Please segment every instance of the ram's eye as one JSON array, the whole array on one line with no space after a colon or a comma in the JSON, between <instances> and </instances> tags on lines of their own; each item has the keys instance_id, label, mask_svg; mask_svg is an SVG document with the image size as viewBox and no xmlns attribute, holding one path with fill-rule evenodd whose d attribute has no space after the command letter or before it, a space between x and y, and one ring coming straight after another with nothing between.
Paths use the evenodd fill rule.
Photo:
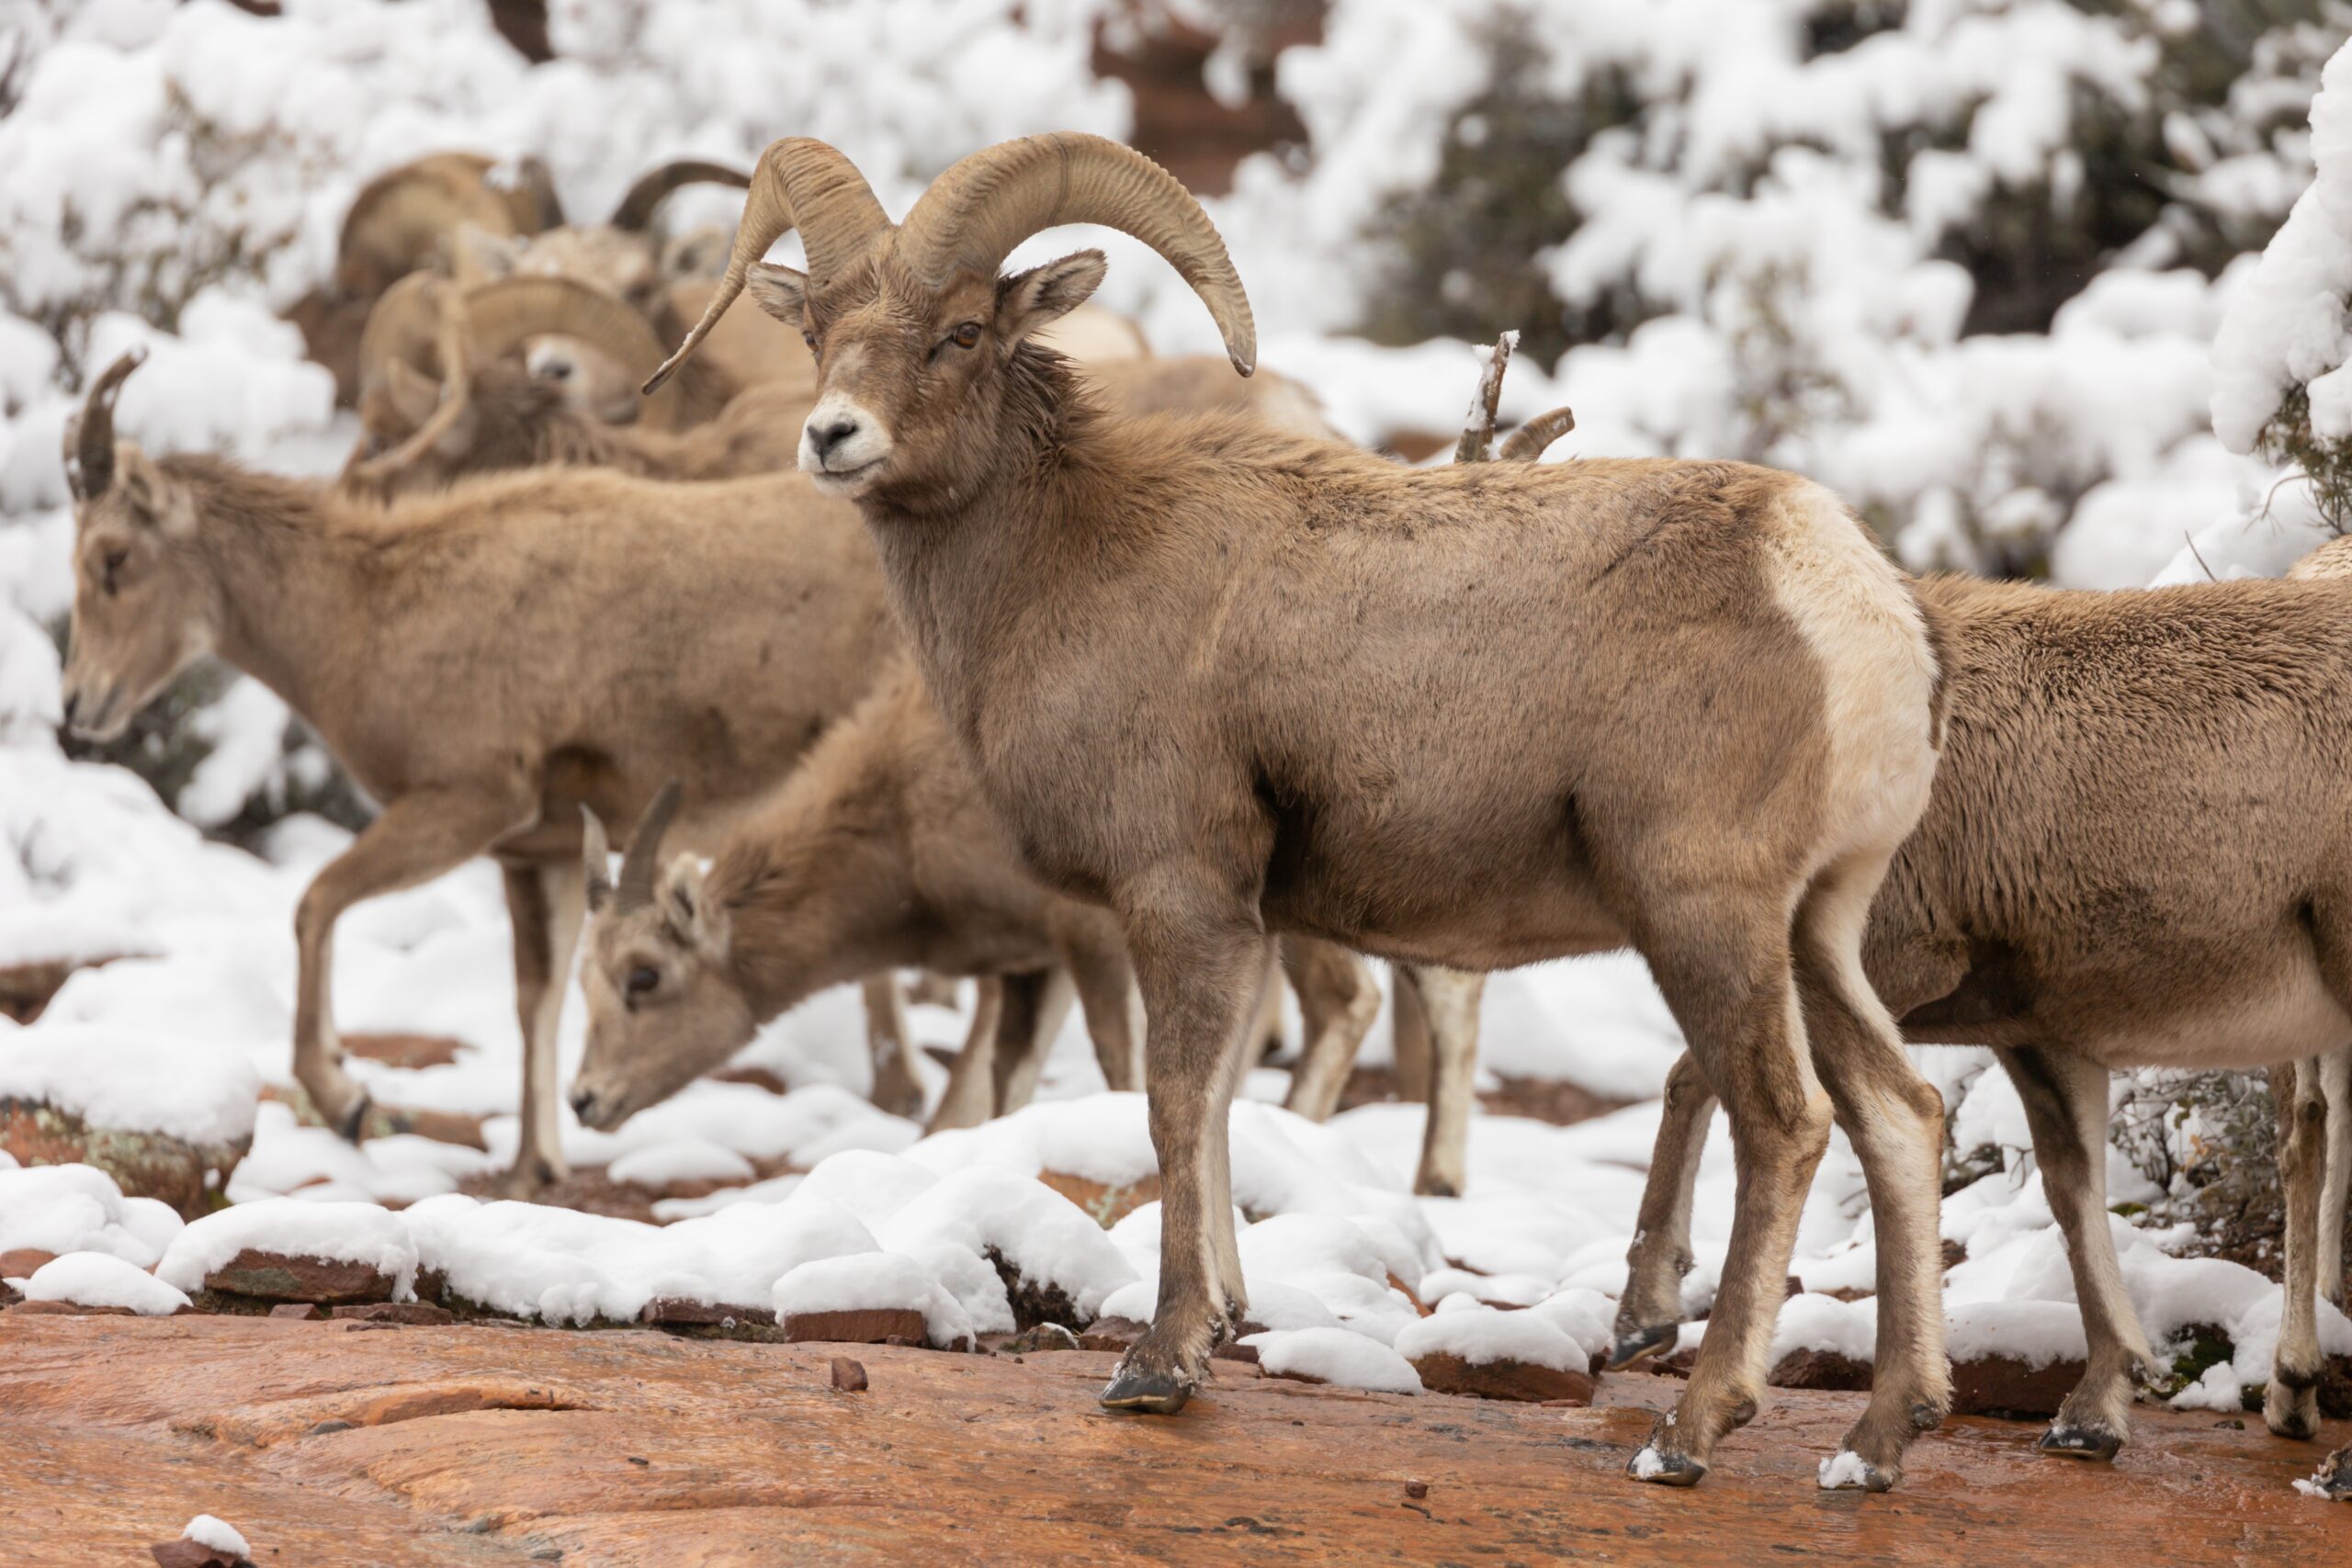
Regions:
<instances>
[{"instance_id":1,"label":"ram's eye","mask_svg":"<svg viewBox=\"0 0 2352 1568\"><path fill-rule=\"evenodd\" d=\"M631 970L627 978L626 990L628 997L633 999L644 997L657 988L660 982L659 971L650 965L638 965Z\"/></svg>"},{"instance_id":2,"label":"ram's eye","mask_svg":"<svg viewBox=\"0 0 2352 1568\"><path fill-rule=\"evenodd\" d=\"M106 592L112 595L119 590L119 574L127 562L127 552L120 549L107 551L102 559L103 585Z\"/></svg>"},{"instance_id":3,"label":"ram's eye","mask_svg":"<svg viewBox=\"0 0 2352 1568\"><path fill-rule=\"evenodd\" d=\"M812 331L804 329L802 335L804 343L812 354L816 354L819 350L819 340L816 333Z\"/></svg>"},{"instance_id":4,"label":"ram's eye","mask_svg":"<svg viewBox=\"0 0 2352 1568\"><path fill-rule=\"evenodd\" d=\"M982 331L980 323L974 321L967 321L957 326L949 335L949 340L958 347L967 349L974 347L979 340Z\"/></svg>"}]
</instances>

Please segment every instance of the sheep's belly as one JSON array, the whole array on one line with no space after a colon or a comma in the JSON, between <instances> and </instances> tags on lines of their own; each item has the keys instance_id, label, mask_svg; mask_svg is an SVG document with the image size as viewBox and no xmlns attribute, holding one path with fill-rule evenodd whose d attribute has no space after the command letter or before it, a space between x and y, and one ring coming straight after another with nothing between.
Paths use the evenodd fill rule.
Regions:
<instances>
[{"instance_id":1,"label":"sheep's belly","mask_svg":"<svg viewBox=\"0 0 2352 1568\"><path fill-rule=\"evenodd\" d=\"M2197 1006L2171 1009L2162 1016L2124 1021L2074 1042L2077 1049L2111 1067L2171 1066L2245 1069L2352 1048L2352 1017L2327 989L2313 961L2301 954L2280 970L2227 978L2219 976Z\"/></svg>"}]
</instances>

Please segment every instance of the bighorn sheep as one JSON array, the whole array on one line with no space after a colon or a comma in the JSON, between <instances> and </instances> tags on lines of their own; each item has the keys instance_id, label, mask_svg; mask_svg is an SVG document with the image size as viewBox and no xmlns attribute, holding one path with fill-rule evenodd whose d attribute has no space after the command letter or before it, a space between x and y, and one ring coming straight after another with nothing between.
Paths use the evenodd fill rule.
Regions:
<instances>
[{"instance_id":1,"label":"bighorn sheep","mask_svg":"<svg viewBox=\"0 0 2352 1568\"><path fill-rule=\"evenodd\" d=\"M2110 594L1938 577L1917 585L1942 649L1949 737L1926 812L1881 886L1863 942L1865 971L1912 1041L1992 1046L2023 1100L2051 1205L2064 1233L2087 1340L2088 1368L2040 1444L2047 1453L2109 1459L2126 1439L2134 1370L2150 1353L2123 1285L2106 1214L2104 1153L2110 1069L2148 1066L2252 1067L2282 1061L2280 1157L2289 1213L2286 1310L2266 1416L2274 1432L2307 1438L2316 1431L2314 1274L2340 1295L2342 1201L2344 1163L2329 1178L2334 1226L2321 1226L2324 1072L2340 1095L2352 1022L2352 874L2327 806L2352 760L2352 660L2340 652L2352 583L2250 581ZM1671 1076L1617 1325L1620 1364L1672 1341L1688 1258L1691 1185L1713 1098L1712 1064L1686 1056Z\"/></svg>"},{"instance_id":2,"label":"bighorn sheep","mask_svg":"<svg viewBox=\"0 0 2352 1568\"><path fill-rule=\"evenodd\" d=\"M530 235L564 221L548 169L536 158L503 164L476 153L445 152L425 156L373 176L356 193L341 226L334 277L328 286L312 289L286 314L304 335L309 355L336 374L339 402L351 403L359 396L358 343L368 310L397 281L437 259L449 237L464 227L503 236Z\"/></svg>"},{"instance_id":3,"label":"bighorn sheep","mask_svg":"<svg viewBox=\"0 0 2352 1568\"><path fill-rule=\"evenodd\" d=\"M606 863L604 829L592 821L584 842L594 909L582 979L589 1004L588 1046L571 1099L583 1124L610 1129L729 1058L762 1024L825 987L884 969L920 966L938 973L1006 977L1000 1017L959 1057L932 1129L972 1124L1025 1103L1068 998L1058 970L1073 984L1109 1088L1135 1089L1142 1030L1125 945L1113 916L1034 881L1001 831L910 660L901 660L843 720L817 742L790 780L727 839L707 875L695 855L681 854L657 877L659 834L635 831L618 885L638 890L628 902L595 896ZM1308 1061L1351 1062L1378 997L1359 958L1308 939L1291 939L1283 954L1305 1015Z\"/></svg>"},{"instance_id":4,"label":"bighorn sheep","mask_svg":"<svg viewBox=\"0 0 2352 1568\"><path fill-rule=\"evenodd\" d=\"M802 329L818 357L820 399L804 429L801 467L865 513L927 681L999 821L1035 874L1117 914L1150 1020L1147 1074L1165 1213L1158 1314L1102 1397L1113 1408L1169 1413L1183 1405L1246 1299L1230 1212L1227 1117L1238 1043L1253 1013L1270 931L1299 931L1396 958L1481 969L1632 944L1643 952L1709 1072L1728 1089L1745 1179L1727 1280L1693 1379L1635 1464L1645 1479L1695 1481L1717 1440L1755 1409L1803 1190L1838 1113L1863 1154L1882 1235L1880 1382L1835 1476L1891 1485L1905 1445L1949 1405L1935 1237L1940 1100L1913 1069L1859 965L1861 921L1885 864L1924 806L1934 766L1935 654L1907 585L1833 495L1798 478L1741 464L1648 461L1402 469L1374 456L1230 418L1111 420L1088 402L1068 364L1023 340L1091 294L1106 264L1091 251L1001 279L1002 258L1045 227L1099 221L1153 244L1203 297L1238 370L1250 369L1255 340L1244 291L1205 214L1165 170L1114 142L1069 133L1001 144L956 164L895 227L852 164L824 143L788 139L763 153L723 283L674 367L749 281L768 312ZM796 220L808 247L808 276L759 260Z\"/></svg>"},{"instance_id":5,"label":"bighorn sheep","mask_svg":"<svg viewBox=\"0 0 2352 1568\"><path fill-rule=\"evenodd\" d=\"M518 997L526 1049L518 1190L560 1173L554 1026L580 919L580 806L631 816L673 774L695 793L696 842L775 782L823 727L848 711L898 641L871 546L851 513L795 475L686 487L595 470L538 469L461 487L445 496L381 508L196 455L153 459L112 434L112 402L135 355L97 378L66 447L76 503L75 591L63 712L77 734L109 737L189 661L209 651L264 681L305 718L384 811L305 891L298 909L294 1073L328 1124L353 1135L368 1122L368 1096L339 1064L329 996L334 922L354 902L431 878L480 853L501 863L514 927Z\"/></svg>"}]
</instances>

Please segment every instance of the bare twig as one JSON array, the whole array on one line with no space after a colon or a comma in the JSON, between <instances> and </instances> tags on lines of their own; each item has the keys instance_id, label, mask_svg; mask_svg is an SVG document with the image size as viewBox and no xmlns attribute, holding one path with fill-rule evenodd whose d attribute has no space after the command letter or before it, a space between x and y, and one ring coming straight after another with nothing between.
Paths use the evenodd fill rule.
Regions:
<instances>
[{"instance_id":1,"label":"bare twig","mask_svg":"<svg viewBox=\"0 0 2352 1568\"><path fill-rule=\"evenodd\" d=\"M1503 378L1519 337L1517 330L1505 331L1496 342L1468 411L1455 457L1455 463L1487 461L1494 438L1498 407Z\"/></svg>"},{"instance_id":2,"label":"bare twig","mask_svg":"<svg viewBox=\"0 0 2352 1568\"><path fill-rule=\"evenodd\" d=\"M2221 581L2205 560L2188 530L2184 530L2184 541L2192 556L2210 581L2217 582Z\"/></svg>"}]
</instances>

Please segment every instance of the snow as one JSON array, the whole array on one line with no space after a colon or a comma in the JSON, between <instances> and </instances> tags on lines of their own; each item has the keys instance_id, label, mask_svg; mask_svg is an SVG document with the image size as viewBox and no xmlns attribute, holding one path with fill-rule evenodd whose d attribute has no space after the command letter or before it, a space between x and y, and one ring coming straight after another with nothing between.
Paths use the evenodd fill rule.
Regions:
<instances>
[{"instance_id":1,"label":"snow","mask_svg":"<svg viewBox=\"0 0 2352 1568\"><path fill-rule=\"evenodd\" d=\"M0 1168L0 1250L35 1249L58 1255L96 1251L144 1269L155 1264L182 1226L179 1218L169 1207L153 1200L124 1197L110 1175L85 1164Z\"/></svg>"},{"instance_id":2,"label":"snow","mask_svg":"<svg viewBox=\"0 0 2352 1568\"><path fill-rule=\"evenodd\" d=\"M1561 1371L1586 1371L1592 1354L1554 1322L1527 1312L1481 1307L1420 1318L1397 1335L1392 1348L1409 1362L1435 1353L1457 1356L1469 1365L1484 1365L1506 1360Z\"/></svg>"},{"instance_id":3,"label":"snow","mask_svg":"<svg viewBox=\"0 0 2352 1568\"><path fill-rule=\"evenodd\" d=\"M922 1313L930 1343L943 1348L971 1339L978 1330L964 1309L917 1260L899 1253L879 1252L807 1261L775 1280L772 1302L780 1319L797 1314L903 1308Z\"/></svg>"},{"instance_id":4,"label":"snow","mask_svg":"<svg viewBox=\"0 0 2352 1568\"><path fill-rule=\"evenodd\" d=\"M751 1161L737 1152L703 1137L678 1137L643 1145L614 1158L606 1170L611 1180L661 1187L687 1182L710 1181L736 1184L750 1181L756 1175Z\"/></svg>"},{"instance_id":5,"label":"snow","mask_svg":"<svg viewBox=\"0 0 2352 1568\"><path fill-rule=\"evenodd\" d=\"M261 1080L247 1063L144 1031L63 1027L21 1032L0 1055L0 1097L40 1101L81 1117L92 1127L159 1133L190 1143L208 1145L241 1144L251 1136Z\"/></svg>"},{"instance_id":6,"label":"snow","mask_svg":"<svg viewBox=\"0 0 2352 1568\"><path fill-rule=\"evenodd\" d=\"M1850 1450L1842 1450L1831 1458L1821 1461L1818 1468L1817 1483L1822 1490L1866 1488L1870 1476L1870 1470L1866 1461Z\"/></svg>"},{"instance_id":7,"label":"snow","mask_svg":"<svg viewBox=\"0 0 2352 1568\"><path fill-rule=\"evenodd\" d=\"M164 1316L190 1304L189 1296L131 1263L107 1253L85 1251L62 1255L41 1266L20 1287L26 1300L64 1302L88 1306L121 1306L141 1315Z\"/></svg>"},{"instance_id":8,"label":"snow","mask_svg":"<svg viewBox=\"0 0 2352 1568\"><path fill-rule=\"evenodd\" d=\"M404 1218L370 1202L264 1200L226 1208L190 1223L171 1240L154 1271L158 1280L189 1292L201 1289L204 1280L246 1249L363 1265L392 1279L397 1300L412 1297L419 1256Z\"/></svg>"},{"instance_id":9,"label":"snow","mask_svg":"<svg viewBox=\"0 0 2352 1568\"><path fill-rule=\"evenodd\" d=\"M183 1529L181 1538L240 1558L251 1557L251 1550L243 1536L234 1528L211 1514L202 1514L192 1518Z\"/></svg>"},{"instance_id":10,"label":"snow","mask_svg":"<svg viewBox=\"0 0 2352 1568\"><path fill-rule=\"evenodd\" d=\"M1388 1347L1342 1328L1314 1327L1292 1330L1272 1330L1245 1337L1240 1343L1258 1350L1259 1364L1268 1374L1315 1379L1332 1385L1374 1393L1417 1394L1422 1392L1421 1381L1409 1361Z\"/></svg>"},{"instance_id":11,"label":"snow","mask_svg":"<svg viewBox=\"0 0 2352 1568\"><path fill-rule=\"evenodd\" d=\"M885 1223L878 1234L885 1247L917 1256L944 1244L978 1255L996 1254L1012 1266L1020 1280L1064 1293L1078 1312L1091 1320L1108 1295L1136 1280L1137 1272L1100 1225L1069 1201L1038 1182L1004 1170L978 1167L951 1174L910 1199Z\"/></svg>"}]
</instances>

